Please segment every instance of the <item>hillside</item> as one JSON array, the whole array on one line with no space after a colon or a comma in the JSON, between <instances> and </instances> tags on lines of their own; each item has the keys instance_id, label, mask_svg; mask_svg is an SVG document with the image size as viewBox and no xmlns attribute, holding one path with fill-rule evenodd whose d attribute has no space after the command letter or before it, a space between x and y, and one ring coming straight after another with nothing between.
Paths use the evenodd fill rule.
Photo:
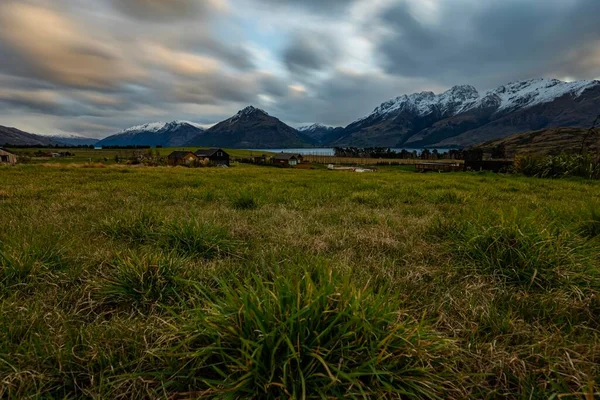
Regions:
<instances>
[{"instance_id":1,"label":"hillside","mask_svg":"<svg viewBox=\"0 0 600 400\"><path fill-rule=\"evenodd\" d=\"M0 126L0 146L54 146L62 144L50 137L38 135L22 131L18 129L10 127Z\"/></svg>"},{"instance_id":2,"label":"hillside","mask_svg":"<svg viewBox=\"0 0 600 400\"><path fill-rule=\"evenodd\" d=\"M400 96L377 107L370 115L347 126L343 135L332 144L337 145L404 147L435 147L468 146L480 142L504 137L520 132L560 126L577 127L589 126L597 114L600 100L600 81L563 82L555 79L534 79L511 83L492 90L481 96L474 87L468 85L456 86L438 96L430 91Z\"/></svg>"},{"instance_id":3,"label":"hillside","mask_svg":"<svg viewBox=\"0 0 600 400\"><path fill-rule=\"evenodd\" d=\"M539 130L512 135L508 137L475 145L474 148L478 148L487 149L503 145L505 147L507 157L513 157L518 154L537 155L556 155L564 152L569 153L579 152L581 150L583 141L588 133L588 129L564 127ZM600 150L600 133L598 129L593 134L589 136L586 142L586 146L589 150L596 151Z\"/></svg>"},{"instance_id":4,"label":"hillside","mask_svg":"<svg viewBox=\"0 0 600 400\"><path fill-rule=\"evenodd\" d=\"M242 148L253 148L306 147L314 144L314 140L260 109L250 106L242 110L232 117L221 122L193 138L187 145L192 146L200 146Z\"/></svg>"},{"instance_id":5,"label":"hillside","mask_svg":"<svg viewBox=\"0 0 600 400\"><path fill-rule=\"evenodd\" d=\"M191 122L185 121L175 121L171 122L160 122L150 123L129 128L108 137L96 143L96 146L150 146L177 147L183 145L203 131L201 127Z\"/></svg>"}]
</instances>

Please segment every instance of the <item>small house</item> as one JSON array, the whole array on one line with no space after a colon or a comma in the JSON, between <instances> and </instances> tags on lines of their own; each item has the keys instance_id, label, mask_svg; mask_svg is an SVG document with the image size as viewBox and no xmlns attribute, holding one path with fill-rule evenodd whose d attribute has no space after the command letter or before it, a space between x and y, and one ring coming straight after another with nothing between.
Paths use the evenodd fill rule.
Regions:
<instances>
[{"instance_id":1,"label":"small house","mask_svg":"<svg viewBox=\"0 0 600 400\"><path fill-rule=\"evenodd\" d=\"M271 160L273 164L278 165L284 167L293 167L303 162L303 157L301 154L293 153L282 153L284 152L274 155Z\"/></svg>"},{"instance_id":2,"label":"small house","mask_svg":"<svg viewBox=\"0 0 600 400\"><path fill-rule=\"evenodd\" d=\"M168 165L172 166L183 165L189 165L198 160L198 157L194 153L187 151L175 151L168 155Z\"/></svg>"},{"instance_id":3,"label":"small house","mask_svg":"<svg viewBox=\"0 0 600 400\"><path fill-rule=\"evenodd\" d=\"M203 160L207 162L212 165L221 166L230 166L230 155L223 150L219 148L212 148L210 149L199 150L194 153L199 160Z\"/></svg>"},{"instance_id":4,"label":"small house","mask_svg":"<svg viewBox=\"0 0 600 400\"><path fill-rule=\"evenodd\" d=\"M8 164L12 165L16 164L17 160L17 156L5 150L0 148L0 164Z\"/></svg>"}]
</instances>

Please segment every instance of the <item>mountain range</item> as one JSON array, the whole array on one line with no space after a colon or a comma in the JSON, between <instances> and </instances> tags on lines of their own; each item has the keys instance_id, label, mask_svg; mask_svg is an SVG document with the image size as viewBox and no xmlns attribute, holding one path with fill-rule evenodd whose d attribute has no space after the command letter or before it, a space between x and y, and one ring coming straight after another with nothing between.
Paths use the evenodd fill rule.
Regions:
<instances>
[{"instance_id":1,"label":"mountain range","mask_svg":"<svg viewBox=\"0 0 600 400\"><path fill-rule=\"evenodd\" d=\"M174 121L172 122L160 122L150 123L129 128L108 137L96 143L96 146L127 146L138 145L172 147L177 147L185 145L191 140L204 131L202 127L192 122L184 121Z\"/></svg>"},{"instance_id":2,"label":"mountain range","mask_svg":"<svg viewBox=\"0 0 600 400\"><path fill-rule=\"evenodd\" d=\"M425 92L403 95L383 103L368 115L344 127L329 127L319 123L295 129L260 109L250 106L208 129L187 121L159 122L141 125L126 129L97 142L96 146L115 146L142 145L170 147L189 146L210 146L236 148L283 148L325 146L390 147L394 148L447 147L463 147L506 137L518 133L558 127L589 127L600 111L600 80L565 82L555 79L544 78L514 82L480 94L473 86L467 85L456 86L440 94ZM33 136L27 140L66 143L66 138ZM0 144L16 140L14 132L10 135L0 129Z\"/></svg>"}]
</instances>

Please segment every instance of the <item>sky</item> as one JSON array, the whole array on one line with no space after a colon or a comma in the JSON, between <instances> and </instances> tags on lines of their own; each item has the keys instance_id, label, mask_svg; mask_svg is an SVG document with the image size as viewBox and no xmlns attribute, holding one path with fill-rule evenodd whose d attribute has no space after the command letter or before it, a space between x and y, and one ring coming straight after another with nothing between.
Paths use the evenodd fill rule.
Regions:
<instances>
[{"instance_id":1,"label":"sky","mask_svg":"<svg viewBox=\"0 0 600 400\"><path fill-rule=\"evenodd\" d=\"M596 79L600 78L600 0L174 0L0 0L0 124L39 134L73 133L89 137L104 137L134 125L156 121L189 120L208 126L227 118L248 105L259 107L294 127L315 123L341 127L370 113L380 103L403 94L424 91L441 92L455 85L472 84L481 92L516 80L549 77L565 80Z\"/></svg>"}]
</instances>

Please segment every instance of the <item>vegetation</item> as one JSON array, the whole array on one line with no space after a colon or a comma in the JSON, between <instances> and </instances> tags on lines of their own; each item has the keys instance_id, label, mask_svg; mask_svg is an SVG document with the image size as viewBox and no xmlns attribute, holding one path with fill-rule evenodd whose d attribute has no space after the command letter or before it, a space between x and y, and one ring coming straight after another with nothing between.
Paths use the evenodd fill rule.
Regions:
<instances>
[{"instance_id":1,"label":"vegetation","mask_svg":"<svg viewBox=\"0 0 600 400\"><path fill-rule=\"evenodd\" d=\"M80 164L20 165L0 169L0 398L402 398L413 399L516 398L520 399L593 398L600 392L600 217L600 182L578 178L556 180L484 173L418 174L401 168L383 167L373 174L353 174L323 170L276 169L242 164L228 169L147 168L107 163L96 169L84 161Z\"/></svg>"},{"instance_id":2,"label":"vegetation","mask_svg":"<svg viewBox=\"0 0 600 400\"><path fill-rule=\"evenodd\" d=\"M517 157L514 168L515 172L530 176L545 178L580 177L587 179L600 179L600 155L589 153L583 154L563 154L556 156L537 157L531 156L527 156Z\"/></svg>"}]
</instances>

